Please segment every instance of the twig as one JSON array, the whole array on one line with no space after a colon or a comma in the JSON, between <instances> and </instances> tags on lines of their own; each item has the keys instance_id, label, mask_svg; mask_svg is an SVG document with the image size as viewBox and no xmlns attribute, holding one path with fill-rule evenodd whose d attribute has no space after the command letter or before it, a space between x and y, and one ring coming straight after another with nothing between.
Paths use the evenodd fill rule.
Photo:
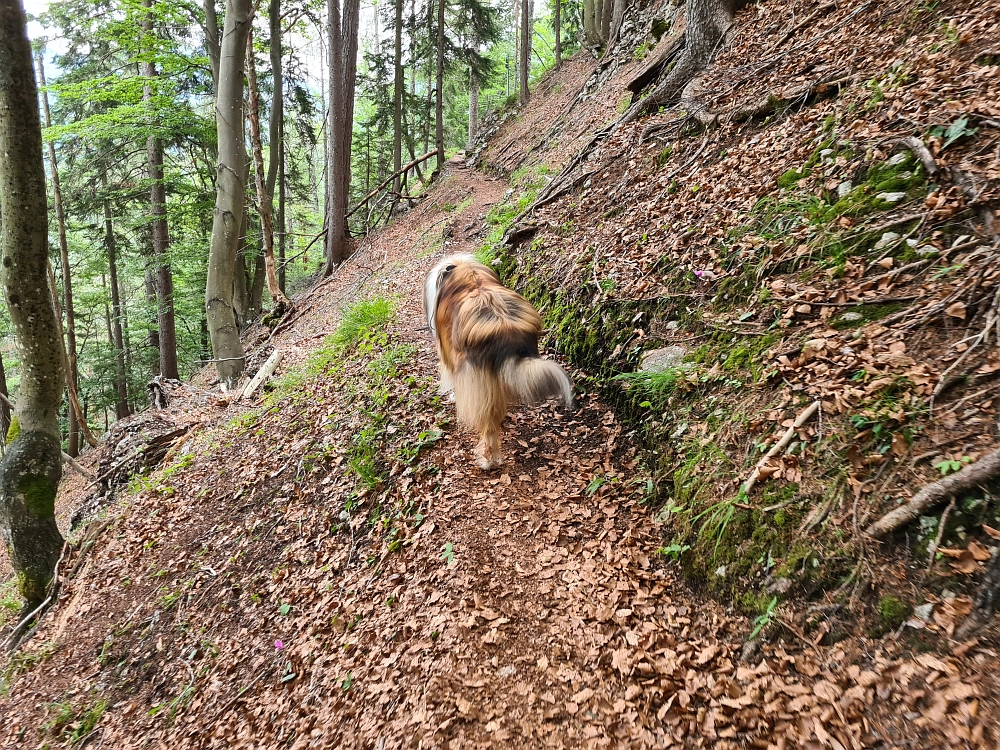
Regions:
<instances>
[{"instance_id":1,"label":"twig","mask_svg":"<svg viewBox=\"0 0 1000 750\"><path fill-rule=\"evenodd\" d=\"M776 455L787 447L796 431L804 425L820 408L821 402L816 400L800 414L782 437L757 464L750 476L746 481L741 489L741 494L748 495L759 478L763 467Z\"/></svg>"},{"instance_id":2,"label":"twig","mask_svg":"<svg viewBox=\"0 0 1000 750\"><path fill-rule=\"evenodd\" d=\"M930 550L927 566L924 572L924 578L930 573L934 563L936 555L942 540L948 516L951 511L955 506L955 501L953 497L942 514L936 538Z\"/></svg>"},{"instance_id":3,"label":"twig","mask_svg":"<svg viewBox=\"0 0 1000 750\"><path fill-rule=\"evenodd\" d=\"M933 156L923 143L920 138L913 136L908 136L900 140L897 144L905 147L913 153L922 163L929 176L933 176L939 170Z\"/></svg>"}]
</instances>

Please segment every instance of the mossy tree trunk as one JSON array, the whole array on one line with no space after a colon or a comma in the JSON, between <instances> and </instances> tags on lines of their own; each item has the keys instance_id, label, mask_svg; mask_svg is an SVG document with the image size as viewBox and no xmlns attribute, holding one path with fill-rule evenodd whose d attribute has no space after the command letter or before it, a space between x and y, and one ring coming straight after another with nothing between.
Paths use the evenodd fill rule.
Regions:
<instances>
[{"instance_id":1,"label":"mossy tree trunk","mask_svg":"<svg viewBox=\"0 0 1000 750\"><path fill-rule=\"evenodd\" d=\"M17 407L21 431L0 461L0 527L26 608L33 609L44 601L63 543L54 515L55 496L61 473L60 442L58 414L63 388L62 346L47 283L48 231L45 178L37 90L22 0L0 0L0 154L5 155L0 161L0 281L9 310L22 367Z\"/></svg>"},{"instance_id":2,"label":"mossy tree trunk","mask_svg":"<svg viewBox=\"0 0 1000 750\"><path fill-rule=\"evenodd\" d=\"M218 137L218 167L217 192L209 257L206 290L206 310L215 363L221 384L226 388L234 387L244 371L245 357L233 306L233 285L240 230L244 212L246 161L243 96L246 41L251 21L251 0L228 0L221 46L215 109Z\"/></svg>"}]
</instances>

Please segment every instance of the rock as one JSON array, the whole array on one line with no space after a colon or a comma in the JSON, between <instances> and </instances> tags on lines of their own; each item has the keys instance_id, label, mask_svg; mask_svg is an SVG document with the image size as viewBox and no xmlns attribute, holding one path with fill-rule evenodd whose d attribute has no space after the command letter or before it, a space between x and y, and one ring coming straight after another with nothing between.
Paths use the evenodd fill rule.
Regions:
<instances>
[{"instance_id":1,"label":"rock","mask_svg":"<svg viewBox=\"0 0 1000 750\"><path fill-rule=\"evenodd\" d=\"M859 321L863 319L863 315L857 312L845 312L840 316L839 321L847 323L855 322Z\"/></svg>"},{"instance_id":2,"label":"rock","mask_svg":"<svg viewBox=\"0 0 1000 750\"><path fill-rule=\"evenodd\" d=\"M786 594L791 588L793 583L791 579L786 577L779 577L770 582L766 587L766 591L771 594Z\"/></svg>"},{"instance_id":3,"label":"rock","mask_svg":"<svg viewBox=\"0 0 1000 750\"><path fill-rule=\"evenodd\" d=\"M681 366L687 351L684 347L675 345L659 349L651 350L643 353L640 367L640 371L647 372L661 372Z\"/></svg>"},{"instance_id":4,"label":"rock","mask_svg":"<svg viewBox=\"0 0 1000 750\"><path fill-rule=\"evenodd\" d=\"M888 160L887 165L891 167L900 165L907 160L908 156L908 152L901 152L896 154Z\"/></svg>"},{"instance_id":5,"label":"rock","mask_svg":"<svg viewBox=\"0 0 1000 750\"><path fill-rule=\"evenodd\" d=\"M939 252L937 248L931 245L925 245L918 247L915 251L917 255L923 258L930 257L938 255Z\"/></svg>"},{"instance_id":6,"label":"rock","mask_svg":"<svg viewBox=\"0 0 1000 750\"><path fill-rule=\"evenodd\" d=\"M826 162L830 160L834 153L834 149L827 148L820 151L820 156L823 161Z\"/></svg>"},{"instance_id":7,"label":"rock","mask_svg":"<svg viewBox=\"0 0 1000 750\"><path fill-rule=\"evenodd\" d=\"M679 321L671 320L666 323L666 330L676 330L679 326Z\"/></svg>"},{"instance_id":8,"label":"rock","mask_svg":"<svg viewBox=\"0 0 1000 750\"><path fill-rule=\"evenodd\" d=\"M905 199L907 193L903 192L887 192L883 193L880 193L876 196L876 200L887 203L894 204L898 203Z\"/></svg>"},{"instance_id":9,"label":"rock","mask_svg":"<svg viewBox=\"0 0 1000 750\"><path fill-rule=\"evenodd\" d=\"M885 232L882 236L876 243L874 247L875 250L879 250L900 239L901 235L895 232Z\"/></svg>"},{"instance_id":10,"label":"rock","mask_svg":"<svg viewBox=\"0 0 1000 750\"><path fill-rule=\"evenodd\" d=\"M839 197L841 199L846 197L850 194L853 189L853 186L852 182L848 180L840 183L837 188L838 199Z\"/></svg>"},{"instance_id":11,"label":"rock","mask_svg":"<svg viewBox=\"0 0 1000 750\"><path fill-rule=\"evenodd\" d=\"M927 604L920 605L914 608L913 613L914 618L918 619L926 623L930 623L935 605L932 603L925 603Z\"/></svg>"}]
</instances>

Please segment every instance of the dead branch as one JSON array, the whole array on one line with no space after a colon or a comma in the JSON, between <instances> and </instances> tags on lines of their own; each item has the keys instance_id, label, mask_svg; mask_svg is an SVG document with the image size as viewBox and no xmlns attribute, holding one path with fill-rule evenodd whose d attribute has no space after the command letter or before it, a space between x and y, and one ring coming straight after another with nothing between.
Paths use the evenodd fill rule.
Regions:
<instances>
[{"instance_id":1,"label":"dead branch","mask_svg":"<svg viewBox=\"0 0 1000 750\"><path fill-rule=\"evenodd\" d=\"M236 400L245 399L252 395L270 375L272 375L281 361L283 356L282 352L275 350L268 359L247 385L240 395Z\"/></svg>"},{"instance_id":2,"label":"dead branch","mask_svg":"<svg viewBox=\"0 0 1000 750\"><path fill-rule=\"evenodd\" d=\"M804 425L820 408L821 402L816 400L800 414L782 437L757 464L750 476L741 488L741 494L748 495L760 477L762 468L775 456L786 448L791 441L796 431Z\"/></svg>"},{"instance_id":3,"label":"dead branch","mask_svg":"<svg viewBox=\"0 0 1000 750\"><path fill-rule=\"evenodd\" d=\"M891 511L868 527L865 532L869 536L880 538L913 521L927 511L961 493L1000 476L1000 449L997 449L976 462L965 467L959 471L925 486L906 504Z\"/></svg>"},{"instance_id":4,"label":"dead branch","mask_svg":"<svg viewBox=\"0 0 1000 750\"><path fill-rule=\"evenodd\" d=\"M922 163L928 175L934 175L938 170L934 157L926 147L920 138L913 136L909 136L900 140L897 144L910 150Z\"/></svg>"},{"instance_id":5,"label":"dead branch","mask_svg":"<svg viewBox=\"0 0 1000 750\"><path fill-rule=\"evenodd\" d=\"M928 575L932 569L935 561L936 554L941 545L948 516L955 506L955 500L952 498L941 517L937 534L934 542L929 551L927 566L924 573L924 576Z\"/></svg>"},{"instance_id":6,"label":"dead branch","mask_svg":"<svg viewBox=\"0 0 1000 750\"><path fill-rule=\"evenodd\" d=\"M837 2L827 2L818 7L801 21L793 26L784 34L772 48L773 51L779 48L800 30L808 25L820 15L837 8Z\"/></svg>"},{"instance_id":7,"label":"dead branch","mask_svg":"<svg viewBox=\"0 0 1000 750\"><path fill-rule=\"evenodd\" d=\"M366 204L398 176L406 173L417 165L437 154L437 150L434 149L404 165L398 170L394 172L367 195L358 202L346 215L345 219L351 216Z\"/></svg>"}]
</instances>

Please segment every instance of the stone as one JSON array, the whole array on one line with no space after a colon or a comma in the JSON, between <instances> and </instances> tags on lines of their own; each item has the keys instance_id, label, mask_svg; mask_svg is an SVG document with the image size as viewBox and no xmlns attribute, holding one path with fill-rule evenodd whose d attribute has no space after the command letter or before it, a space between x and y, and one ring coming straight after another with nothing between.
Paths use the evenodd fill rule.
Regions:
<instances>
[{"instance_id":1,"label":"stone","mask_svg":"<svg viewBox=\"0 0 1000 750\"><path fill-rule=\"evenodd\" d=\"M840 183L837 188L838 198L842 199L848 196L851 192L853 190L853 186L852 182L848 180Z\"/></svg>"},{"instance_id":2,"label":"stone","mask_svg":"<svg viewBox=\"0 0 1000 750\"><path fill-rule=\"evenodd\" d=\"M927 623L931 621L932 616L935 605L932 603L928 603L914 607L913 614L915 618Z\"/></svg>"},{"instance_id":3,"label":"stone","mask_svg":"<svg viewBox=\"0 0 1000 750\"><path fill-rule=\"evenodd\" d=\"M643 353L640 367L640 371L647 372L661 372L680 367L683 363L683 357L687 354L687 350L681 346L674 345L659 349L651 350Z\"/></svg>"},{"instance_id":4,"label":"stone","mask_svg":"<svg viewBox=\"0 0 1000 750\"><path fill-rule=\"evenodd\" d=\"M847 322L847 323L859 321L863 319L863 315L857 312L846 312L841 315L839 320L842 322Z\"/></svg>"},{"instance_id":5,"label":"stone","mask_svg":"<svg viewBox=\"0 0 1000 750\"><path fill-rule=\"evenodd\" d=\"M888 160L887 165L891 167L897 166L901 164L907 160L908 156L908 152L901 152L896 154Z\"/></svg>"},{"instance_id":6,"label":"stone","mask_svg":"<svg viewBox=\"0 0 1000 750\"><path fill-rule=\"evenodd\" d=\"M875 250L879 250L900 239L901 235L895 232L885 232L882 236L876 243L874 247Z\"/></svg>"},{"instance_id":7,"label":"stone","mask_svg":"<svg viewBox=\"0 0 1000 750\"><path fill-rule=\"evenodd\" d=\"M886 192L884 193L880 193L876 196L876 200L892 204L898 203L904 200L906 196L906 192Z\"/></svg>"}]
</instances>

